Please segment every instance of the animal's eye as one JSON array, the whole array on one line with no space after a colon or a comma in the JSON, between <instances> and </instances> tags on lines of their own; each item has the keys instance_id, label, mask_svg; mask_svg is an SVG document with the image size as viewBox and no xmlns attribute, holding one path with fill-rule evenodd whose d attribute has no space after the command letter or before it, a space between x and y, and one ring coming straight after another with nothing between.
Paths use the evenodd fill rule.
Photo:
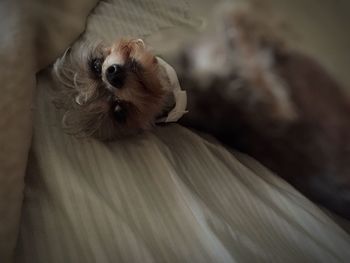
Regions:
<instances>
[{"instance_id":1,"label":"animal's eye","mask_svg":"<svg viewBox=\"0 0 350 263\"><path fill-rule=\"evenodd\" d=\"M142 70L142 67L139 62L138 62L134 59L130 59L132 60L128 60L125 66L125 67L130 69L132 72L137 73Z\"/></svg>"},{"instance_id":2,"label":"animal's eye","mask_svg":"<svg viewBox=\"0 0 350 263\"><path fill-rule=\"evenodd\" d=\"M124 123L126 122L127 112L125 105L122 105L124 104L117 101L114 104L113 102L112 108L113 112L113 116L116 121L120 123Z\"/></svg>"},{"instance_id":3,"label":"animal's eye","mask_svg":"<svg viewBox=\"0 0 350 263\"><path fill-rule=\"evenodd\" d=\"M101 76L102 70L102 62L103 62L101 58L96 58L91 61L90 68L94 75L99 76Z\"/></svg>"}]
</instances>

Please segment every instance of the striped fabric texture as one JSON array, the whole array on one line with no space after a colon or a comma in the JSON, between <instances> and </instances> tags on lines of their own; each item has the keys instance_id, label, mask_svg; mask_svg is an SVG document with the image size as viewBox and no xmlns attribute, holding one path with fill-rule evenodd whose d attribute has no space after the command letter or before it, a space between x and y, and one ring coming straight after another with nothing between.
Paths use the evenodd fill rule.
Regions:
<instances>
[{"instance_id":1,"label":"striped fabric texture","mask_svg":"<svg viewBox=\"0 0 350 263\"><path fill-rule=\"evenodd\" d=\"M153 131L135 137L109 143L103 143L90 139L78 139L64 133L61 128L59 115L50 102L49 91L53 82L48 69L39 75L36 100L33 144L29 162L21 226L15 262L38 263L63 263L161 262L350 262L350 237L319 209L290 186L249 157L226 149L211 139L206 139L176 124L157 128ZM101 2L88 19L86 38L96 37L109 41L118 36L128 35L147 36L169 28L186 27L192 28L199 27L202 20L193 15L191 6L185 0L172 1L168 0L132 1L113 0Z\"/></svg>"}]
</instances>

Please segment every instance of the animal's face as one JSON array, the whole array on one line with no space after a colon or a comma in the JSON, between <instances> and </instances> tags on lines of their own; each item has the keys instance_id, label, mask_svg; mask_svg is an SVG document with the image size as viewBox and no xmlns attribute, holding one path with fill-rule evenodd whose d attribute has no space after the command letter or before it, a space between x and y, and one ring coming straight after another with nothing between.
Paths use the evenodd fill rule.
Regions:
<instances>
[{"instance_id":1,"label":"animal's face","mask_svg":"<svg viewBox=\"0 0 350 263\"><path fill-rule=\"evenodd\" d=\"M57 94L54 101L58 107L64 110L63 124L69 133L85 136L93 136L105 140L136 133L149 128L153 123L156 117L161 111L166 94L159 80L159 68L157 60L140 39L118 41L108 47L98 44L86 44L74 47L54 64L54 75L61 85L57 90Z\"/></svg>"}]
</instances>

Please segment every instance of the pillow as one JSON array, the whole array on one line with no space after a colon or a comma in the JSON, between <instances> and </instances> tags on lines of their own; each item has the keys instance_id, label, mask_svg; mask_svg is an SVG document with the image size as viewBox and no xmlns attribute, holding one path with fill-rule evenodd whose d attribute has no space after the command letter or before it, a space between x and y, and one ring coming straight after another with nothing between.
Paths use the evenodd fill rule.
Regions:
<instances>
[{"instance_id":1,"label":"pillow","mask_svg":"<svg viewBox=\"0 0 350 263\"><path fill-rule=\"evenodd\" d=\"M33 98L36 82L36 75L37 70L47 65L55 58L83 31L87 14L96 3L96 0L82 1L46 1L42 0L30 1L19 1L5 0L0 2L1 29L0 50L1 64L0 62L1 86L0 107L2 114L0 121L0 256L1 262L9 262L12 258L17 238L23 196L24 178L32 132L32 120ZM72 27L72 20L77 22Z\"/></svg>"}]
</instances>

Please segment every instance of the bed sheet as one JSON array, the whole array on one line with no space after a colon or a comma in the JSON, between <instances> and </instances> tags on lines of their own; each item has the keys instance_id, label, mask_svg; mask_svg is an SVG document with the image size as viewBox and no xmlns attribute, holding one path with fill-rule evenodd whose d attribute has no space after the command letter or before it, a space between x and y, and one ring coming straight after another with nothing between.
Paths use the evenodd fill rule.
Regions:
<instances>
[{"instance_id":1,"label":"bed sheet","mask_svg":"<svg viewBox=\"0 0 350 263\"><path fill-rule=\"evenodd\" d=\"M333 220L289 185L247 156L227 150L214 140L207 140L191 131L175 124L157 128L153 131L136 137L106 144L90 139L77 139L64 133L61 128L59 115L50 102L49 89L52 84L49 69L38 75L34 125L34 136L29 162L21 227L16 256L16 262L220 262L347 262L350 258L350 238ZM166 31L186 28L191 31L201 30L206 18L197 16L191 4L184 0L176 1L156 0L144 1L130 0L101 1L89 18L84 38L98 37L110 42L114 37L128 35L153 39L155 46L162 46L152 36Z\"/></svg>"}]
</instances>

